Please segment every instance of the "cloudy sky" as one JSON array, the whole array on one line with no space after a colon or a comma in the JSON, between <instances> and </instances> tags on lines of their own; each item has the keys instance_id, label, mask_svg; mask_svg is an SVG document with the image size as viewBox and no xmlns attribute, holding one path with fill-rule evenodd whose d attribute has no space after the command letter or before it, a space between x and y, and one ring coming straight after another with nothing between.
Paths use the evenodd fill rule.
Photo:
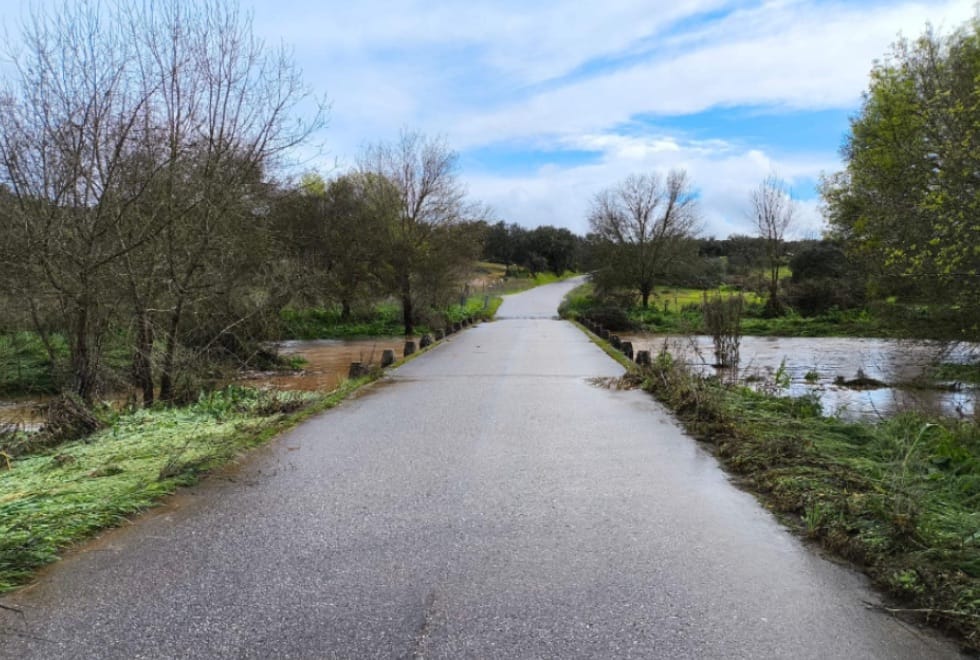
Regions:
<instances>
[{"instance_id":1,"label":"cloudy sky","mask_svg":"<svg viewBox=\"0 0 980 660\"><path fill-rule=\"evenodd\" d=\"M816 188L820 175L840 169L839 147L858 108L872 62L883 57L899 34L918 36L928 23L948 31L974 16L975 0L604 0L595 3L582 0L240 0L254 12L254 29L269 43L290 45L308 84L331 103L330 124L319 137L326 151L306 164L328 176L350 166L365 143L394 139L404 127L443 137L460 155L460 174L473 197L492 205L498 218L528 226L553 223L584 234L589 201L597 190L613 185L630 173L685 168L700 192L706 234L752 233L746 214L748 193L772 170L789 182L802 208L796 235L817 235L822 227Z\"/></svg>"}]
</instances>

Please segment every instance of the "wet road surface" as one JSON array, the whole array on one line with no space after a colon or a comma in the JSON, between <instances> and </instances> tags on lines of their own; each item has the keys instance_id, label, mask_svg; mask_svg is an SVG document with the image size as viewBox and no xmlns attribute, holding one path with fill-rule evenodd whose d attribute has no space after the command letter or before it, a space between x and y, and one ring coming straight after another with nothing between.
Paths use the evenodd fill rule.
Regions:
<instances>
[{"instance_id":1,"label":"wet road surface","mask_svg":"<svg viewBox=\"0 0 980 660\"><path fill-rule=\"evenodd\" d=\"M231 469L174 498L171 504L95 541L43 573L37 584L0 602L23 613L0 610L0 658L956 658L955 648L865 606L877 600L857 574L820 558L785 531L748 495L732 487L715 462L684 434L661 407L641 391L611 391L591 384L591 378L620 375L622 369L571 325L550 318L571 282L508 298L497 320L458 334L351 401L310 421Z\"/></svg>"}]
</instances>

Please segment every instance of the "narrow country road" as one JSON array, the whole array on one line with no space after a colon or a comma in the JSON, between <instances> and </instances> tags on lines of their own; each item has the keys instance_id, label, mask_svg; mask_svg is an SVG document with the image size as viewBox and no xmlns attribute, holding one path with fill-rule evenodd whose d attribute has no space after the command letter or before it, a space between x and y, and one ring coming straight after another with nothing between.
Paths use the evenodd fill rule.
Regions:
<instances>
[{"instance_id":1,"label":"narrow country road","mask_svg":"<svg viewBox=\"0 0 980 660\"><path fill-rule=\"evenodd\" d=\"M731 486L712 458L679 429L662 407L642 392L605 390L590 379L621 374L622 369L570 324L553 319L558 302L575 283L562 283L508 298L497 320L455 335L357 397L303 425L245 460L243 464L175 497L171 504L101 538L44 572L37 584L0 602L23 613L0 609L0 658L934 658L957 657L956 649L864 605L876 599L856 573L822 559L781 528L753 498Z\"/></svg>"}]
</instances>

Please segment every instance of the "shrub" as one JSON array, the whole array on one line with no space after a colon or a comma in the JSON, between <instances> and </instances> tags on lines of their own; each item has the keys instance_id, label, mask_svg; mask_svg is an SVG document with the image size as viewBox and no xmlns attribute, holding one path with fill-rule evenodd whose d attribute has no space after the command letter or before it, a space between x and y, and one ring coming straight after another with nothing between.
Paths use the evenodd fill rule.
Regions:
<instances>
[{"instance_id":1,"label":"shrub","mask_svg":"<svg viewBox=\"0 0 980 660\"><path fill-rule=\"evenodd\" d=\"M741 295L724 297L717 295L710 298L705 291L703 299L703 315L705 328L712 337L718 366L724 367L737 368L739 363L739 350L741 338L741 322L744 304L744 300Z\"/></svg>"},{"instance_id":2,"label":"shrub","mask_svg":"<svg viewBox=\"0 0 980 660\"><path fill-rule=\"evenodd\" d=\"M625 309L621 307L608 304L591 308L586 315L596 323L611 331L623 331L632 329L633 325Z\"/></svg>"},{"instance_id":3,"label":"shrub","mask_svg":"<svg viewBox=\"0 0 980 660\"><path fill-rule=\"evenodd\" d=\"M863 287L854 287L852 282L846 280L833 278L819 278L795 282L786 287L786 300L801 316L812 317L836 309L840 310L853 308L863 305L865 301Z\"/></svg>"}]
</instances>

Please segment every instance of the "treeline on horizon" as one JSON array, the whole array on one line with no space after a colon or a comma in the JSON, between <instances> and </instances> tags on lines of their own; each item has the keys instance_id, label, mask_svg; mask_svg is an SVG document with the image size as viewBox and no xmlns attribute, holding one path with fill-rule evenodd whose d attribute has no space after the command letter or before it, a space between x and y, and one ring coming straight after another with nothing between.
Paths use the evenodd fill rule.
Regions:
<instances>
[{"instance_id":1,"label":"treeline on horizon","mask_svg":"<svg viewBox=\"0 0 980 660\"><path fill-rule=\"evenodd\" d=\"M842 241L831 238L781 240L779 265L788 271L781 281L780 294L793 311L807 317L834 309L853 309L864 305L868 299L858 264L847 255ZM727 286L731 292L750 292L765 296L770 285L765 272L769 264L769 238L733 233L726 238L688 236L672 247L676 256L654 278L658 286L709 290ZM531 229L512 223L498 222L479 229L484 236L482 259L512 268L526 269L531 274L548 271L559 275L566 271L597 272L605 268L615 269L617 265L606 258L606 241L594 234L578 235L567 229L547 225Z\"/></svg>"}]
</instances>

